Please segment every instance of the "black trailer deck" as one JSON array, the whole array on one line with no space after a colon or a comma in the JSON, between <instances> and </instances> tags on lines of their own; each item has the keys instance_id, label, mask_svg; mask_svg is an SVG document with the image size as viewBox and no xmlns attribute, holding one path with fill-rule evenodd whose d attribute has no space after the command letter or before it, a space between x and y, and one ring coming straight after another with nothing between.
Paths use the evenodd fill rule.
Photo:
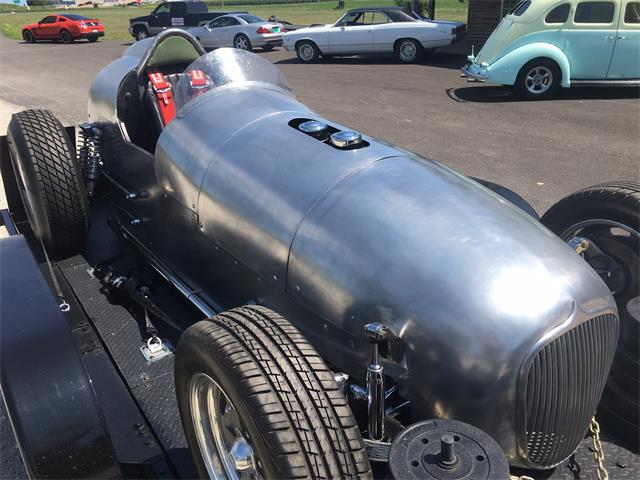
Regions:
<instances>
[{"instance_id":1,"label":"black trailer deck","mask_svg":"<svg viewBox=\"0 0 640 480\"><path fill-rule=\"evenodd\" d=\"M149 436L135 433L146 439L143 443L156 441L176 475L183 478L195 477L195 472L183 433L175 398L173 371L173 355L152 364L147 363L139 351L146 339L140 328L141 322L127 308L110 302L102 290L101 282L91 275L91 267L82 256L78 256L58 263L60 271L94 327L102 343L120 372L122 378L149 426ZM597 478L597 464L594 460L591 436L587 436L571 459L555 469L544 472L514 471L516 475L527 475L537 479L553 479L572 480ZM640 457L619 444L604 432L602 441L605 454L605 464L611 479L640 479Z\"/></svg>"},{"instance_id":2,"label":"black trailer deck","mask_svg":"<svg viewBox=\"0 0 640 480\"><path fill-rule=\"evenodd\" d=\"M174 355L167 356L151 363L146 361L140 350L146 341L146 332L141 327L142 323L124 306L112 303L104 292L103 284L91 274L92 268L81 255L57 263L59 270L97 335L99 341L114 363L124 384L144 417L148 426L137 423L125 426L125 433L139 438L144 448L148 450L157 445L165 456L175 475L184 478L195 478L196 472L185 439L175 397L173 367ZM119 415L120 406L113 404L115 416ZM131 447L128 441L121 450L126 453Z\"/></svg>"}]
</instances>

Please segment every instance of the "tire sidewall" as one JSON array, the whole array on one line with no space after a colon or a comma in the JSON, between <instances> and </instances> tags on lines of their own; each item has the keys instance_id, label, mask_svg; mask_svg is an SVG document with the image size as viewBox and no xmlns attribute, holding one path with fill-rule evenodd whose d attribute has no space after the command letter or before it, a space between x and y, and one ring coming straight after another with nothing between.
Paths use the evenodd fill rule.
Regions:
<instances>
[{"instance_id":1,"label":"tire sidewall","mask_svg":"<svg viewBox=\"0 0 640 480\"><path fill-rule=\"evenodd\" d=\"M97 36L88 36L87 39L89 42L94 43L98 41L99 37Z\"/></svg>"},{"instance_id":2,"label":"tire sidewall","mask_svg":"<svg viewBox=\"0 0 640 480\"><path fill-rule=\"evenodd\" d=\"M35 39L35 38L32 32L28 30L24 30L26 31L23 31L23 40L27 43L34 43Z\"/></svg>"},{"instance_id":3,"label":"tire sidewall","mask_svg":"<svg viewBox=\"0 0 640 480\"><path fill-rule=\"evenodd\" d=\"M630 199L624 200L616 199L612 193L607 191L607 185L592 187L583 192L579 192L563 199L553 206L543 215L541 222L559 237L566 242L577 225L590 220L601 220L619 223L640 233L640 218L637 201ZM620 312L624 312L630 287L633 291L633 284L614 296ZM604 193L596 195L587 195L588 192L602 187ZM580 234L582 235L598 244L597 236L593 237L588 234ZM625 270L633 267L618 257L616 260L624 263ZM627 248L634 250L638 245L626 244ZM640 184L635 189L640 192Z\"/></svg>"},{"instance_id":4,"label":"tire sidewall","mask_svg":"<svg viewBox=\"0 0 640 480\"><path fill-rule=\"evenodd\" d=\"M52 245L51 229L44 201L40 190L38 186L38 179L32 162L25 157L25 153L29 151L21 131L17 123L12 121L9 125L8 130L8 140L10 156L11 161L23 206L32 229L37 238L40 238L48 246ZM28 191L28 197L26 197L23 188Z\"/></svg>"},{"instance_id":5,"label":"tire sidewall","mask_svg":"<svg viewBox=\"0 0 640 480\"><path fill-rule=\"evenodd\" d=\"M582 222L593 219L600 219L614 221L630 227L637 231L640 231L640 220L637 213L632 205L626 205L621 202L615 202L609 198L607 201L594 197L590 198L583 198L578 202L564 200L555 205L544 214L542 218L543 224L563 239L572 227Z\"/></svg>"},{"instance_id":6,"label":"tire sidewall","mask_svg":"<svg viewBox=\"0 0 640 480\"><path fill-rule=\"evenodd\" d=\"M69 44L73 42L73 38L70 33L66 30L62 30L60 34L60 41L64 44Z\"/></svg>"},{"instance_id":7,"label":"tire sidewall","mask_svg":"<svg viewBox=\"0 0 640 480\"><path fill-rule=\"evenodd\" d=\"M216 351L206 344L206 339L190 336L188 346L178 345L182 355L176 356L175 372L176 392L180 413L182 417L188 445L199 445L193 424L193 418L190 401L190 386L192 378L199 373L205 374L212 378L224 391L237 410L248 431L252 447L256 452L256 457L260 459L261 467L267 478L282 478L271 459L271 454L267 446L269 442L262 435L259 429L253 420L255 414L245 402L241 393L237 387L237 379L234 379L224 358L219 358ZM192 455L201 478L209 478L207 470L202 459L202 455L199 448L192 448Z\"/></svg>"},{"instance_id":8,"label":"tire sidewall","mask_svg":"<svg viewBox=\"0 0 640 480\"><path fill-rule=\"evenodd\" d=\"M542 100L550 98L556 94L562 80L562 73L556 62L547 58L537 58L526 63L520 70L516 78L515 89L516 93L522 98L533 100ZM527 89L525 80L528 72L532 69L539 66L548 68L551 72L553 77L551 86L544 93L536 94L532 93Z\"/></svg>"}]
</instances>

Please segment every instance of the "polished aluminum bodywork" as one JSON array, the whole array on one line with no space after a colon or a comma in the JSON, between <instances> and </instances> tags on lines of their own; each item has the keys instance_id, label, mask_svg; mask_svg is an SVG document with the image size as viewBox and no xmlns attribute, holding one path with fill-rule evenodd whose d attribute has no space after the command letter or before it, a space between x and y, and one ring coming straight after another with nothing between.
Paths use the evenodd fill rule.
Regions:
<instances>
[{"instance_id":1,"label":"polished aluminum bodywork","mask_svg":"<svg viewBox=\"0 0 640 480\"><path fill-rule=\"evenodd\" d=\"M542 346L583 322L602 314L617 314L615 303L604 283L582 258L534 219L485 188L442 165L363 134L361 148L341 150L295 128L304 121L317 120L340 132L349 129L320 117L299 102L289 90L261 82L229 83L181 106L175 119L161 132L154 156L127 142L116 114L117 88L124 75L138 63L125 56L101 72L91 88L90 119L103 123L115 145L105 160L108 172L129 189L151 192L142 199L128 201L122 196L115 199L122 231L194 303L207 312L249 303L264 304L285 315L306 334L329 363L362 381L370 349L362 335L365 323L382 322L399 341L383 361L385 373L395 379L417 418L443 417L465 421L485 430L500 443L512 465L526 464L524 446L517 440L521 412L517 412L525 367ZM222 50L212 53L229 56L229 68L240 68L246 51L236 58ZM132 227L131 218L143 219Z\"/></svg>"}]
</instances>

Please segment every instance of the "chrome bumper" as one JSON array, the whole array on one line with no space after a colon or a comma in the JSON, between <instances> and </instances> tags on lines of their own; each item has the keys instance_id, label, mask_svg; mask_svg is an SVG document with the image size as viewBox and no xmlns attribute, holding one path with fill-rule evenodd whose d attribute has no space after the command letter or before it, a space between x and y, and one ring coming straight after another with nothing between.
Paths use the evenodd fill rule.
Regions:
<instances>
[{"instance_id":1,"label":"chrome bumper","mask_svg":"<svg viewBox=\"0 0 640 480\"><path fill-rule=\"evenodd\" d=\"M462 71L461 76L465 78L470 82L483 82L487 80L488 76L484 74L474 71L474 67L478 68L478 66L474 64L467 64L461 69Z\"/></svg>"}]
</instances>

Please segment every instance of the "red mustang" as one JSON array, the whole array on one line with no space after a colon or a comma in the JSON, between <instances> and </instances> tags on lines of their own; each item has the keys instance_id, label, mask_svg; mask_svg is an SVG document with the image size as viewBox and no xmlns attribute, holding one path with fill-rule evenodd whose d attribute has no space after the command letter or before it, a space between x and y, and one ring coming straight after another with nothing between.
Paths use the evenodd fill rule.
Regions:
<instances>
[{"instance_id":1,"label":"red mustang","mask_svg":"<svg viewBox=\"0 0 640 480\"><path fill-rule=\"evenodd\" d=\"M45 17L41 21L23 26L22 31L22 35L25 42L32 43L38 40L58 40L65 44L72 43L75 39L85 38L91 42L97 41L99 37L104 36L104 28L100 19L90 19L80 15L63 13L65 14L55 14Z\"/></svg>"}]
</instances>

